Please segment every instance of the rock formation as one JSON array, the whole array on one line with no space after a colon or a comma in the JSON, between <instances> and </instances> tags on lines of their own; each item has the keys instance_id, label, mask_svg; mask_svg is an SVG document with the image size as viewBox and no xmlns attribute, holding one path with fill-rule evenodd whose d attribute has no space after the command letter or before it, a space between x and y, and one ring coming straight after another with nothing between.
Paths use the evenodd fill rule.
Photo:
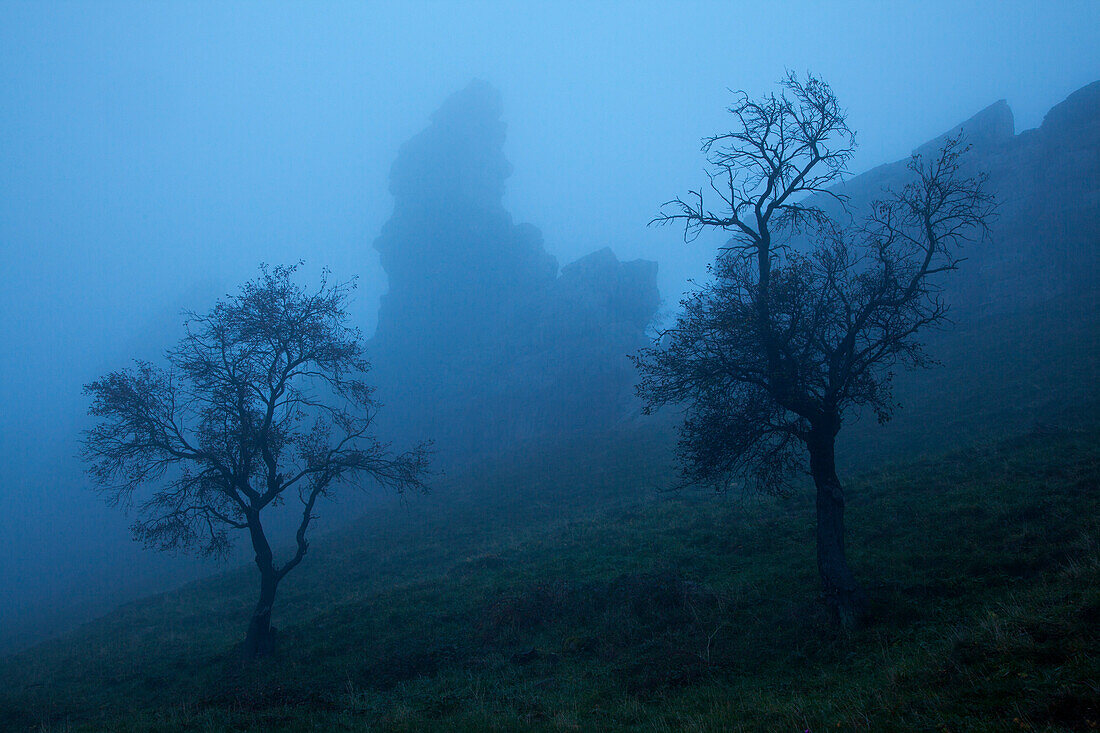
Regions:
<instances>
[{"instance_id":1,"label":"rock formation","mask_svg":"<svg viewBox=\"0 0 1100 733\"><path fill-rule=\"evenodd\" d=\"M975 243L962 253L967 259L947 282L948 296L956 307L955 316L973 317L1010 313L1055 298L1094 294L1100 277L1100 81L1080 89L1049 111L1040 127L1015 135L1013 114L1004 100L995 103L952 130L916 149L917 154L934 155L946 137L961 132L971 149L964 158L967 173L983 171L989 175L989 188L1000 204L989 243ZM884 165L853 178L836 188L850 197L850 208L857 215L886 188L900 189L907 177L906 160Z\"/></svg>"},{"instance_id":2,"label":"rock formation","mask_svg":"<svg viewBox=\"0 0 1100 733\"><path fill-rule=\"evenodd\" d=\"M382 300L377 331L369 349L386 418L404 435L433 437L447 457L497 449L529 438L606 427L632 410L633 368L626 356L646 343L645 331L659 306L655 262L620 262L606 247L559 270L557 260L543 249L541 233L531 224L515 224L502 204L505 181L512 169L502 152L505 131L499 94L487 84L476 81L447 100L432 117L430 126L403 145L390 173L395 211L374 244L389 279L389 290Z\"/></svg>"},{"instance_id":3,"label":"rock formation","mask_svg":"<svg viewBox=\"0 0 1100 733\"><path fill-rule=\"evenodd\" d=\"M988 242L967 245L959 271L944 278L945 294L951 305L952 326L925 334L930 354L942 364L938 369L899 372L894 384L894 396L902 406L885 431L871 418L845 431L849 461L864 461L871 444L878 459L911 457L917 451L941 452L952 441L968 442L1057 426L1073 426L1097 401L1096 375L1100 369L1100 140L1100 85L1099 81L1081 89L1050 110L1039 128L1015 134L1012 114L1005 102L998 102L956 128L973 144L967 163L970 172L985 171L1000 207ZM886 187L905 183L904 161L875 169L850 180L844 187L858 209ZM939 138L919 148L918 153L935 152Z\"/></svg>"}]
</instances>

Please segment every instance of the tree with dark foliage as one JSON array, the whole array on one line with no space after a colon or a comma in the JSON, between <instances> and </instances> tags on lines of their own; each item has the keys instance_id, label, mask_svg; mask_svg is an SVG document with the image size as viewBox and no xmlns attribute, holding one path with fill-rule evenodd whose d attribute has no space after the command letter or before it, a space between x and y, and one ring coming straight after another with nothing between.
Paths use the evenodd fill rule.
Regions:
<instances>
[{"instance_id":1,"label":"tree with dark foliage","mask_svg":"<svg viewBox=\"0 0 1100 733\"><path fill-rule=\"evenodd\" d=\"M329 285L324 276L318 289L310 292L291 281L297 266L262 268L260 277L245 284L239 294L220 300L207 315L187 314L185 337L167 355L167 369L139 360L135 369L113 372L85 387L92 400L90 411L100 422L85 434L84 449L90 472L110 503L128 508L137 503L139 518L131 527L135 537L158 549L196 549L206 555L225 556L231 545L230 530L247 531L260 575L260 595L244 641L243 654L248 660L271 653L274 643L271 613L278 583L303 560L308 548L307 534L318 501L340 485L367 479L399 491L424 488L427 445L397 455L369 433L375 411L371 388L362 379L369 366L363 356L358 330L347 327L346 303L352 284ZM262 521L266 510L294 496L302 503L292 555L278 564Z\"/></svg>"},{"instance_id":2,"label":"tree with dark foliage","mask_svg":"<svg viewBox=\"0 0 1100 733\"><path fill-rule=\"evenodd\" d=\"M958 268L960 247L969 240L986 237L994 203L984 190L984 177L968 178L960 174L961 141L951 139L932 160L914 156L909 165L912 180L900 191L886 193L859 225L849 222L843 197L829 188L840 181L855 147L854 136L830 87L820 79L787 74L779 92L754 101L741 92L731 108L735 130L704 140L710 185L719 205L714 210L701 189L665 205L654 223L683 223L687 241L704 229L725 230L733 235L711 266L712 280L687 297L675 325L634 359L642 377L637 389L648 411L665 404L686 404L679 451L686 480L725 489L735 485L773 491L783 489L809 452L809 467L816 489L818 566L826 600L837 621L848 628L861 623L867 601L847 562L844 546L844 492L835 467L834 446L845 413L867 407L884 423L895 408L890 391L893 368L930 364L917 334L942 322L947 314L939 276ZM845 213L846 224L831 217L816 203L831 197Z\"/></svg>"}]
</instances>

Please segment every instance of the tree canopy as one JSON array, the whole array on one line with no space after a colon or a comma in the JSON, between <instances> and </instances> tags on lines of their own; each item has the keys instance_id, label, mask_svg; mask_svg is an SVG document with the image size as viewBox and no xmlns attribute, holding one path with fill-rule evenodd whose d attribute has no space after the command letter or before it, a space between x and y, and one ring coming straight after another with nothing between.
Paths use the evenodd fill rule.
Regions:
<instances>
[{"instance_id":1,"label":"tree canopy","mask_svg":"<svg viewBox=\"0 0 1100 733\"><path fill-rule=\"evenodd\" d=\"M987 234L994 203L984 189L984 177L965 177L959 165L966 146L955 137L930 160L915 154L909 164L911 179L900 191L886 192L856 224L847 210L845 197L837 190L856 142L832 90L822 79L787 74L780 91L755 100L740 92L732 108L734 130L704 140L702 149L708 160L709 186L667 203L654 223L682 223L687 241L709 228L730 233L710 269L712 278L685 298L677 322L634 359L642 377L637 389L648 411L667 404L686 404L679 451L687 480L725 488L739 484L766 490L779 490L803 463L806 448L819 496L819 563L829 603L847 620L859 617L861 600L843 553L843 491L834 471L834 444L845 414L853 408L869 408L884 422L894 410L890 387L894 368L929 365L920 333L943 322L948 312L940 276L959 267L961 246ZM822 205L827 200L842 214L830 215Z\"/></svg>"},{"instance_id":2,"label":"tree canopy","mask_svg":"<svg viewBox=\"0 0 1100 733\"><path fill-rule=\"evenodd\" d=\"M358 331L348 326L346 306L353 283L329 284L326 271L317 289L307 290L292 280L298 266L261 267L260 276L220 301L207 314L186 313L184 338L166 354L165 367L138 360L133 368L113 372L85 386L97 424L85 433L84 450L90 473L110 503L136 509L134 536L155 549L187 549L223 557L231 546L230 530L248 531L261 575L261 599L246 641L246 655L255 656L271 650L270 608L278 582L303 560L308 548L307 532L319 501L343 484L361 485L364 479L398 491L423 490L428 458L427 443L397 454L370 432L377 408L364 377L369 368ZM292 553L284 562L276 562L260 514L292 497L301 504Z\"/></svg>"}]
</instances>

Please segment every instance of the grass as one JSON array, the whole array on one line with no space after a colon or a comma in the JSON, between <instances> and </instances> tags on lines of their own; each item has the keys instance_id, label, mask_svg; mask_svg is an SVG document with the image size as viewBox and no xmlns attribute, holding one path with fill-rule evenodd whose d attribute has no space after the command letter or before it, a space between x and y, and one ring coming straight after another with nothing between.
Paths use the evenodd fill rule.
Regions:
<instances>
[{"instance_id":1,"label":"grass","mask_svg":"<svg viewBox=\"0 0 1100 733\"><path fill-rule=\"evenodd\" d=\"M620 503L588 518L565 517L547 527L538 516L512 517L518 527L493 535L431 512L371 539L369 521L331 539L307 573L281 599L280 653L270 663L242 669L233 655L253 591L249 574L234 573L127 606L69 636L7 659L0 668L0 724L14 730L598 730L1088 730L1100 723L1100 639L1100 436L1091 430L1034 434L865 474L849 483L850 558L873 598L873 622L860 632L842 636L827 623L817 598L810 496L737 499L683 491L641 503ZM477 516L504 525L510 509L495 506Z\"/></svg>"},{"instance_id":2,"label":"grass","mask_svg":"<svg viewBox=\"0 0 1100 733\"><path fill-rule=\"evenodd\" d=\"M274 612L281 648L270 662L242 668L235 652L256 594L254 569L242 568L125 606L61 638L0 660L0 729L33 731L422 730L881 731L1100 731L1100 415L1096 393L1100 348L1091 302L1053 302L1024 318L959 326L934 346L947 368L903 377L896 388L905 408L884 432L861 421L844 429L841 470L864 471L847 482L849 557L872 600L872 622L858 633L840 634L827 621L818 596L811 492L778 498L656 492L672 482L668 431L649 429L562 438L556 445L521 447L437 482L433 497L383 507L336 533L316 538L305 564L283 582ZM945 455L944 445L968 446Z\"/></svg>"}]
</instances>

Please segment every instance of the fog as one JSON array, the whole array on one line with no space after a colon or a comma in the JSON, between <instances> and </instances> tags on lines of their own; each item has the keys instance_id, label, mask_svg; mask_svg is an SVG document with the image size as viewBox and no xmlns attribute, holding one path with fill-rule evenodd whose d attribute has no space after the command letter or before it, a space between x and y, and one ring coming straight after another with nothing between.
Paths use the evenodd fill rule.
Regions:
<instances>
[{"instance_id":1,"label":"fog","mask_svg":"<svg viewBox=\"0 0 1100 733\"><path fill-rule=\"evenodd\" d=\"M81 431L90 425L82 385L136 357L154 359L180 335L181 309L203 310L256 272L257 264L303 261L309 278L328 266L337 281L359 276L353 318L369 338L388 282L372 244L394 209L387 176L402 144L424 129L443 100L480 78L499 91L507 130L503 151L512 168L502 203L517 223L532 223L561 266L608 246L620 260L655 260L664 316L672 312L689 278L702 276L718 242L705 237L688 246L674 229L646 227L661 203L701 183L700 137L726 129L731 88L765 94L787 70L810 70L828 80L847 109L860 146L849 168L857 173L897 159L999 99L1009 101L1017 132L1038 126L1049 108L1100 75L1100 3L1006 2L953 3L549 3L0 3L0 412L0 647L18 646L99 614L118 603L211 571L210 563L143 550L130 540L127 518L92 492L78 456Z\"/></svg>"}]
</instances>

